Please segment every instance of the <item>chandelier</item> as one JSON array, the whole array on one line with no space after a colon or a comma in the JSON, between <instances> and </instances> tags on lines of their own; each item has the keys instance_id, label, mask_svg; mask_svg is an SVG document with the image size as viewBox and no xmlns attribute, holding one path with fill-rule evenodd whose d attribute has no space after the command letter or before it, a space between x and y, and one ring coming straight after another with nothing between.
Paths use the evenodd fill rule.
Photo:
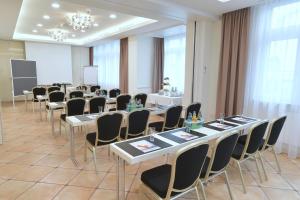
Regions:
<instances>
[{"instance_id":1,"label":"chandelier","mask_svg":"<svg viewBox=\"0 0 300 200\"><path fill-rule=\"evenodd\" d=\"M69 21L69 25L72 26L74 30L82 30L80 31L90 28L94 20L92 16L91 17L90 12L85 13L79 12L72 14L69 17L68 15Z\"/></svg>"},{"instance_id":2,"label":"chandelier","mask_svg":"<svg viewBox=\"0 0 300 200\"><path fill-rule=\"evenodd\" d=\"M66 38L67 40L68 34L68 32L64 30L59 29L55 29L53 30L49 30L48 33L51 38L59 42L63 42Z\"/></svg>"}]
</instances>

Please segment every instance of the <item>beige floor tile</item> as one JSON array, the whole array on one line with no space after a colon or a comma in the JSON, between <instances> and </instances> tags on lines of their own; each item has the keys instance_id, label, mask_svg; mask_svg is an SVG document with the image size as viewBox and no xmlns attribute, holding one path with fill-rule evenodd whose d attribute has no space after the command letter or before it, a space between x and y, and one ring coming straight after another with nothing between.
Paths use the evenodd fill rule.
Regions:
<instances>
[{"instance_id":1,"label":"beige floor tile","mask_svg":"<svg viewBox=\"0 0 300 200\"><path fill-rule=\"evenodd\" d=\"M85 200L89 199L92 195L95 189L79 187L71 186L67 186L62 189L62 191L53 199L58 200Z\"/></svg>"},{"instance_id":2,"label":"beige floor tile","mask_svg":"<svg viewBox=\"0 0 300 200\"><path fill-rule=\"evenodd\" d=\"M27 153L11 161L11 163L22 164L30 165L35 163L41 159L46 156L46 154L32 153Z\"/></svg>"},{"instance_id":3,"label":"beige floor tile","mask_svg":"<svg viewBox=\"0 0 300 200\"><path fill-rule=\"evenodd\" d=\"M46 176L55 169L53 167L43 166L30 166L30 167L20 171L20 172L16 174L11 178L13 179L25 181L39 181Z\"/></svg>"},{"instance_id":4,"label":"beige floor tile","mask_svg":"<svg viewBox=\"0 0 300 200\"><path fill-rule=\"evenodd\" d=\"M0 178L7 179L8 179L12 177L16 174L23 170L24 170L30 166L23 165L11 164L5 164L1 166L0 167Z\"/></svg>"},{"instance_id":5,"label":"beige floor tile","mask_svg":"<svg viewBox=\"0 0 300 200\"><path fill-rule=\"evenodd\" d=\"M117 179L116 178L116 174L112 173L108 173L104 178L104 179L100 185L99 184L99 188L103 189L114 190L116 187L116 183ZM125 178L125 190L128 191L129 191L130 188L134 178L134 175L126 175Z\"/></svg>"},{"instance_id":6,"label":"beige floor tile","mask_svg":"<svg viewBox=\"0 0 300 200\"><path fill-rule=\"evenodd\" d=\"M63 188L63 185L54 184L38 183L32 187L21 195L21 196L16 199L19 200L49 200L53 199L58 192Z\"/></svg>"},{"instance_id":7,"label":"beige floor tile","mask_svg":"<svg viewBox=\"0 0 300 200\"><path fill-rule=\"evenodd\" d=\"M42 182L49 183L62 184L66 184L72 180L79 172L79 170L67 169L69 170L58 168L54 170L40 181Z\"/></svg>"},{"instance_id":8,"label":"beige floor tile","mask_svg":"<svg viewBox=\"0 0 300 200\"><path fill-rule=\"evenodd\" d=\"M274 200L284 200L282 199L291 200L300 200L300 197L298 193L292 190L285 190L269 188L262 188L262 190L266 193L269 198L269 199Z\"/></svg>"},{"instance_id":9,"label":"beige floor tile","mask_svg":"<svg viewBox=\"0 0 300 200\"><path fill-rule=\"evenodd\" d=\"M41 145L32 151L32 153L41 153L48 154L59 148L63 148L62 147L61 145L50 145L44 144L42 145Z\"/></svg>"},{"instance_id":10,"label":"beige floor tile","mask_svg":"<svg viewBox=\"0 0 300 200\"><path fill-rule=\"evenodd\" d=\"M130 200L150 200L150 198L148 198L145 194L141 193L128 193L127 195L127 199Z\"/></svg>"},{"instance_id":11,"label":"beige floor tile","mask_svg":"<svg viewBox=\"0 0 300 200\"><path fill-rule=\"evenodd\" d=\"M57 167L67 160L68 156L56 155L48 155L46 156L38 161L38 162L35 163L35 165L48 166L53 167Z\"/></svg>"},{"instance_id":12,"label":"beige floor tile","mask_svg":"<svg viewBox=\"0 0 300 200\"><path fill-rule=\"evenodd\" d=\"M115 200L116 198L116 192L117 191L113 190L97 189L94 193L90 199L91 200L98 200L102 199L109 200Z\"/></svg>"},{"instance_id":13,"label":"beige floor tile","mask_svg":"<svg viewBox=\"0 0 300 200\"><path fill-rule=\"evenodd\" d=\"M23 144L22 144L16 147L9 150L9 151L18 152L24 152L26 153L31 152L36 148L37 148L42 144L34 143L25 143Z\"/></svg>"},{"instance_id":14,"label":"beige floor tile","mask_svg":"<svg viewBox=\"0 0 300 200\"><path fill-rule=\"evenodd\" d=\"M290 185L288 183L284 178L277 174L272 174L274 173L268 175L268 179L267 181L263 179L263 182L261 183L260 184L259 179L257 173L251 172L253 176L258 181L260 185L266 187L270 187L284 189L292 189Z\"/></svg>"},{"instance_id":15,"label":"beige floor tile","mask_svg":"<svg viewBox=\"0 0 300 200\"><path fill-rule=\"evenodd\" d=\"M18 152L2 152L0 155L0 162L5 162L3 163L12 162L10 161L14 160L19 157L25 154L26 153Z\"/></svg>"},{"instance_id":16,"label":"beige floor tile","mask_svg":"<svg viewBox=\"0 0 300 200\"><path fill-rule=\"evenodd\" d=\"M288 183L292 185L292 187L298 191L300 191L300 175L286 174L282 176L287 180Z\"/></svg>"},{"instance_id":17,"label":"beige floor tile","mask_svg":"<svg viewBox=\"0 0 300 200\"><path fill-rule=\"evenodd\" d=\"M31 182L26 182L20 181L10 180L0 185L0 199L6 200L15 199L29 188L35 183Z\"/></svg>"},{"instance_id":18,"label":"beige floor tile","mask_svg":"<svg viewBox=\"0 0 300 200\"><path fill-rule=\"evenodd\" d=\"M96 188L101 182L105 176L106 174L102 172L98 172L98 173L91 171L82 171L67 185L70 185L82 187Z\"/></svg>"}]
</instances>

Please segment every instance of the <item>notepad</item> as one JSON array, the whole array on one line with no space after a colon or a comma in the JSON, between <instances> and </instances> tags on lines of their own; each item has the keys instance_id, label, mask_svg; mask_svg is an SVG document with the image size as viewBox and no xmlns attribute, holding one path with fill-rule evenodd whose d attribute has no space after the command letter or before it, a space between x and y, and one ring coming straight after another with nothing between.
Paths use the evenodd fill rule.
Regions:
<instances>
[{"instance_id":1,"label":"notepad","mask_svg":"<svg viewBox=\"0 0 300 200\"><path fill-rule=\"evenodd\" d=\"M155 150L160 149L160 147L148 141L144 140L139 140L141 141L138 141L130 143L130 145L141 151L145 153L150 152Z\"/></svg>"},{"instance_id":2,"label":"notepad","mask_svg":"<svg viewBox=\"0 0 300 200\"><path fill-rule=\"evenodd\" d=\"M192 140L196 138L198 138L198 136L182 131L176 131L178 132L170 133L173 135L179 138L183 139L187 141Z\"/></svg>"},{"instance_id":3,"label":"notepad","mask_svg":"<svg viewBox=\"0 0 300 200\"><path fill-rule=\"evenodd\" d=\"M223 124L216 122L212 123L208 125L210 126L222 129L229 129L234 127L229 125L223 123Z\"/></svg>"}]
</instances>

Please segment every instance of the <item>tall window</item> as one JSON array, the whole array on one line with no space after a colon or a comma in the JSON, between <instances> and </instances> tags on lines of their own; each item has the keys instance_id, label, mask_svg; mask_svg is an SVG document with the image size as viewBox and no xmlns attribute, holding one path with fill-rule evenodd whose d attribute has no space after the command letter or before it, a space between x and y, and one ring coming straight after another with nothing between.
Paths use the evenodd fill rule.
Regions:
<instances>
[{"instance_id":1,"label":"tall window","mask_svg":"<svg viewBox=\"0 0 300 200\"><path fill-rule=\"evenodd\" d=\"M120 51L120 42L121 41L118 40L114 41L99 45L94 47L94 65L98 65L98 81L101 87L105 89L119 88L119 73Z\"/></svg>"},{"instance_id":2,"label":"tall window","mask_svg":"<svg viewBox=\"0 0 300 200\"><path fill-rule=\"evenodd\" d=\"M172 36L164 38L164 77L169 77L171 87L177 87L178 91L184 92L184 88L185 66L185 56L186 38L184 34L182 35Z\"/></svg>"}]
</instances>

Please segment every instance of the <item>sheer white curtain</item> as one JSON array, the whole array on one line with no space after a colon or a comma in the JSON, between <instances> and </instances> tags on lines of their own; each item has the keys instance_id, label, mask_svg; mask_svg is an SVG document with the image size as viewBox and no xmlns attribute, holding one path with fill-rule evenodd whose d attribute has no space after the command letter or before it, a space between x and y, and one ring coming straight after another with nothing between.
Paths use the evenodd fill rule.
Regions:
<instances>
[{"instance_id":1,"label":"sheer white curtain","mask_svg":"<svg viewBox=\"0 0 300 200\"><path fill-rule=\"evenodd\" d=\"M119 74L120 52L120 42L121 41L118 40L114 41L99 45L94 47L94 65L98 65L98 82L101 87L101 88L109 90L110 89L115 88L119 88Z\"/></svg>"},{"instance_id":2,"label":"sheer white curtain","mask_svg":"<svg viewBox=\"0 0 300 200\"><path fill-rule=\"evenodd\" d=\"M300 0L278 0L274 1L269 1L266 3L252 8L252 16L250 28L250 42L247 79L246 94L244 108L244 112L262 118L272 119L283 115L287 115L287 120L276 147L277 152L286 152L291 157L296 157L300 155L300 128L299 124L300 120Z\"/></svg>"},{"instance_id":3,"label":"sheer white curtain","mask_svg":"<svg viewBox=\"0 0 300 200\"><path fill-rule=\"evenodd\" d=\"M181 34L183 35L179 35L167 37L164 38L164 73L163 71L164 77L169 77L170 79L170 83L171 87L177 87L178 91L183 92L184 90L185 67L185 56L186 38L185 34Z\"/></svg>"}]
</instances>

